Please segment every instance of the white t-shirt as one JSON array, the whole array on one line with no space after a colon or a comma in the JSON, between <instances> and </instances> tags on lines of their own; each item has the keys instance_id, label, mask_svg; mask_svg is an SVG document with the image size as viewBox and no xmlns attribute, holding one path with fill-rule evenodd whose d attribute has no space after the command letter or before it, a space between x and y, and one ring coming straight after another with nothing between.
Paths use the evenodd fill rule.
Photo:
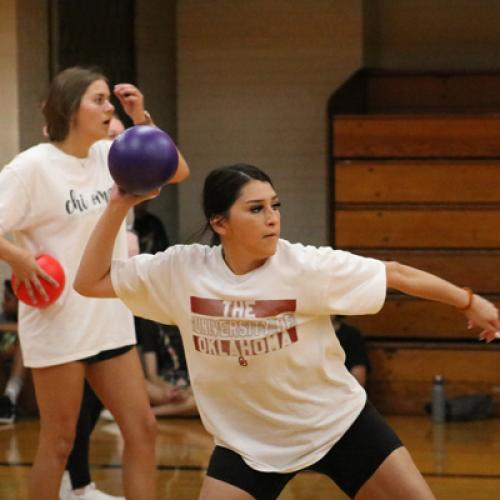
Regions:
<instances>
[{"instance_id":1,"label":"white t-shirt","mask_svg":"<svg viewBox=\"0 0 500 500\"><path fill-rule=\"evenodd\" d=\"M20 303L19 318L19 333L24 362L27 367L42 367L56 365L94 355L101 351L136 343L132 315L118 299L91 299L82 297L73 290L73 283L85 245L107 202L112 182L107 165L107 156L111 141L99 141L93 145L87 158L81 159L68 155L49 143L39 144L17 155L0 173L0 234L12 233L18 245L35 253L46 253L57 259L64 268L66 279L65 289L57 301L43 310ZM127 252L125 230L123 227L115 247L115 257L126 258Z\"/></svg>"},{"instance_id":2,"label":"white t-shirt","mask_svg":"<svg viewBox=\"0 0 500 500\"><path fill-rule=\"evenodd\" d=\"M377 312L384 304L386 289L385 267L381 262L326 248L307 247L280 240L275 254L261 267L244 275L234 275L223 260L220 248L199 245L175 246L155 255L141 255L127 261L112 262L112 282L116 293L135 314L164 323L176 323L181 330L194 394L205 427L215 438L215 442L240 454L248 465L260 471L290 472L313 464L328 452L358 416L366 402L366 393L344 367L344 353L334 333L330 319L330 314L364 314Z\"/></svg>"}]
</instances>

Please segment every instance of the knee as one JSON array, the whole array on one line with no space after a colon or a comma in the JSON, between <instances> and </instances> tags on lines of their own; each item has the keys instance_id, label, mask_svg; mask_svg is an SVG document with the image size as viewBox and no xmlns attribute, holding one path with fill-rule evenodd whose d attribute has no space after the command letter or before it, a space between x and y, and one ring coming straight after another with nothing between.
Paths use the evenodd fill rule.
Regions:
<instances>
[{"instance_id":1,"label":"knee","mask_svg":"<svg viewBox=\"0 0 500 500\"><path fill-rule=\"evenodd\" d=\"M125 441L140 443L138 444L142 445L150 446L154 445L157 433L157 423L155 417L151 411L147 411L139 418L134 421L129 421L126 429L122 429Z\"/></svg>"},{"instance_id":2,"label":"knee","mask_svg":"<svg viewBox=\"0 0 500 500\"><path fill-rule=\"evenodd\" d=\"M66 462L73 448L75 435L73 434L69 434L61 436L56 444L56 451L58 458Z\"/></svg>"},{"instance_id":3,"label":"knee","mask_svg":"<svg viewBox=\"0 0 500 500\"><path fill-rule=\"evenodd\" d=\"M41 428L40 441L46 443L46 452L50 454L59 461L66 462L72 450L75 437L75 429L73 425L58 425L46 432Z\"/></svg>"},{"instance_id":4,"label":"knee","mask_svg":"<svg viewBox=\"0 0 500 500\"><path fill-rule=\"evenodd\" d=\"M150 410L143 419L142 426L142 431L145 439L153 444L156 439L157 433L157 421L153 413Z\"/></svg>"}]
</instances>

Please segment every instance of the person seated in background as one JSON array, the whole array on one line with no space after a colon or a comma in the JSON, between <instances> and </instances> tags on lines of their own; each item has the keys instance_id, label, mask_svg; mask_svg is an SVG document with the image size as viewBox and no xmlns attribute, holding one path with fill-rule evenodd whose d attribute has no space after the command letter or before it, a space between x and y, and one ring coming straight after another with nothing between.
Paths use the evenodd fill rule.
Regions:
<instances>
[{"instance_id":1,"label":"person seated in background","mask_svg":"<svg viewBox=\"0 0 500 500\"><path fill-rule=\"evenodd\" d=\"M364 338L359 330L344 322L344 316L336 315L331 317L334 330L345 353L345 366L349 371L363 387L366 387L367 377L370 370L370 366Z\"/></svg>"},{"instance_id":2,"label":"person seated in background","mask_svg":"<svg viewBox=\"0 0 500 500\"><path fill-rule=\"evenodd\" d=\"M142 351L145 374L153 412L157 416L190 416L199 414L188 382L186 363L179 330L174 326L162 325L136 316L135 321L137 338ZM134 219L133 230L137 234L140 253L154 254L166 250L170 245L168 234L161 220L155 215L148 211L149 201L147 200L134 207ZM169 361L172 369L168 382L162 375L164 364ZM183 368L182 378L177 377ZM179 342L175 343L176 338Z\"/></svg>"},{"instance_id":3,"label":"person seated in background","mask_svg":"<svg viewBox=\"0 0 500 500\"><path fill-rule=\"evenodd\" d=\"M12 330L4 330L0 333L1 337L0 347L2 362L11 363L9 377L6 383L3 395L0 398L0 424L9 424L14 422L16 417L17 401L23 387L26 373L17 336L16 330L13 326ZM17 325L18 300L13 291L10 280L4 280L4 286L2 308L2 313L0 316L0 322L6 326L13 325Z\"/></svg>"},{"instance_id":4,"label":"person seated in background","mask_svg":"<svg viewBox=\"0 0 500 500\"><path fill-rule=\"evenodd\" d=\"M136 317L135 319L138 342L141 352L148 393L153 413L158 417L165 416L196 416L198 412L191 389L188 384L186 372L184 372L182 378L175 376L183 363L185 367L185 361L182 353L169 344L168 349L165 343L169 342L168 332L173 330L177 327L166 326L141 318ZM167 367L172 369L170 375L174 375L170 380L165 380L163 373Z\"/></svg>"}]
</instances>

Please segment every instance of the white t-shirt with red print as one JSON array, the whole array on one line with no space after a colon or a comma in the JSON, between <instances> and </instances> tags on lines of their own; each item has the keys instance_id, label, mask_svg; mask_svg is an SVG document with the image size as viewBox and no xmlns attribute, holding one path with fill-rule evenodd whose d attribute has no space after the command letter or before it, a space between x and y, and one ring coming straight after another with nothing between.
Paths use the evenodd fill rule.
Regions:
<instances>
[{"instance_id":1,"label":"white t-shirt with red print","mask_svg":"<svg viewBox=\"0 0 500 500\"><path fill-rule=\"evenodd\" d=\"M17 155L0 173L0 234L12 233L18 245L35 253L46 253L57 259L63 266L66 277L65 289L57 301L43 310L20 303L19 318L19 333L24 362L27 367L42 367L60 364L91 356L101 351L136 343L132 315L119 299L91 299L83 297L74 291L73 283L85 245L107 203L112 182L107 165L107 156L111 141L99 141L92 146L87 157L82 159L66 154L50 143L39 144ZM127 258L125 227L121 229L114 255L118 258Z\"/></svg>"},{"instance_id":2,"label":"white t-shirt with red print","mask_svg":"<svg viewBox=\"0 0 500 500\"><path fill-rule=\"evenodd\" d=\"M317 248L280 240L275 254L261 267L244 275L234 275L224 262L220 246L178 245L155 255L141 255L127 261L114 261L112 268L112 281L116 293L135 314L163 323L176 323L181 330L194 394L205 428L214 436L216 444L229 448L240 454L248 465L260 471L291 472L308 466L321 459L341 437L361 412L366 400L366 393L344 367L344 353L331 326L330 314L364 314L377 312L383 305L386 293L385 267L382 262L327 248Z\"/></svg>"}]
</instances>

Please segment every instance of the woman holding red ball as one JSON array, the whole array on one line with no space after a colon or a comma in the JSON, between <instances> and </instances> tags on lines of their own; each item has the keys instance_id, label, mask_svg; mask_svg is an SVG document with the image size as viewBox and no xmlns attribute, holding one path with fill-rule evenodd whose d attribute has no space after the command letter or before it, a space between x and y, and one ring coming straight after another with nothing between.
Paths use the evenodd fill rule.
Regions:
<instances>
[{"instance_id":1,"label":"woman holding red ball","mask_svg":"<svg viewBox=\"0 0 500 500\"><path fill-rule=\"evenodd\" d=\"M16 274L12 273L11 279L12 285L16 293L17 298L26 304L39 308L47 307L57 300L63 291L65 284L65 277L64 270L58 261L49 255L44 254L37 257L36 262L41 269L51 277L51 282L44 279L39 280L42 292L46 292L42 295L37 288L32 289L29 280L27 283L23 282L17 282ZM51 284L55 281L55 285Z\"/></svg>"},{"instance_id":2,"label":"woman holding red ball","mask_svg":"<svg viewBox=\"0 0 500 500\"><path fill-rule=\"evenodd\" d=\"M37 264L35 257L43 252L60 261L66 276L66 285L60 297L51 305L43 308L21 305L19 315L19 334L25 365L31 367L40 414L40 436L30 482L30 499L53 499L57 497L66 461L72 447L85 377L105 405L114 415L125 440L123 459L124 488L127 498L150 499L155 497L154 475L155 467L154 447L155 421L150 409L139 358L134 347L136 343L132 316L118 300L99 301L82 297L74 291L72 285L84 246L94 226L107 204L112 183L107 164L107 156L111 142L105 140L114 110L106 77L95 71L76 67L62 71L53 81L43 108L49 142L35 146L19 154L0 173L0 258L10 265L18 281L25 284L28 293L34 300L34 289L39 292L43 301L48 299L40 278L56 286L56 281ZM118 84L112 91L135 125L148 122L141 92L132 84ZM125 257L127 252L125 228L123 226L114 251L116 255ZM179 154L179 167L170 182L181 182L188 174L188 167ZM3 236L8 233L14 234L14 244Z\"/></svg>"}]
</instances>

